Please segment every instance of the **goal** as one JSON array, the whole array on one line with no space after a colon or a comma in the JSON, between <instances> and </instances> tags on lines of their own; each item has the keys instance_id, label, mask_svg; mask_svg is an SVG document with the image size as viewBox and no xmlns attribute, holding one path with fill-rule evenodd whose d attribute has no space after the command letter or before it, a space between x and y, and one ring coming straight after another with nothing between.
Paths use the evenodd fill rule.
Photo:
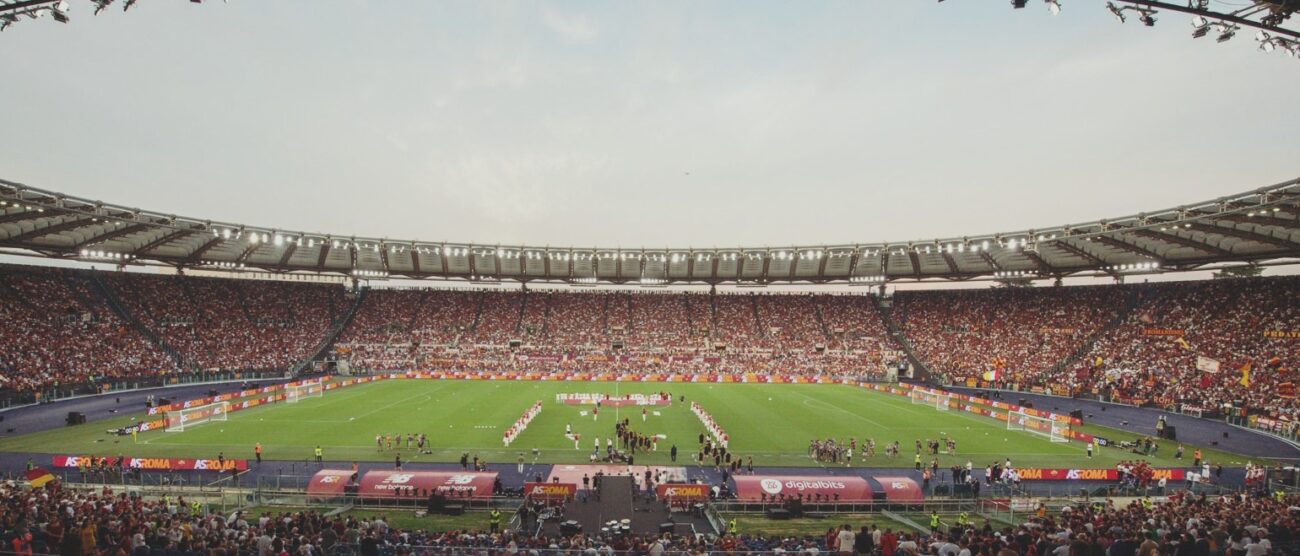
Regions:
<instances>
[{"instance_id":1,"label":"goal","mask_svg":"<svg viewBox=\"0 0 1300 556\"><path fill-rule=\"evenodd\" d=\"M1042 436L1047 437L1053 442L1068 442L1068 426L1052 419L1030 415L1022 411L1013 411L1008 414L1007 430L1019 430Z\"/></svg>"},{"instance_id":2,"label":"goal","mask_svg":"<svg viewBox=\"0 0 1300 556\"><path fill-rule=\"evenodd\" d=\"M936 393L934 397L935 399L935 408L940 411L949 411L949 402L951 398L951 394L944 394Z\"/></svg>"},{"instance_id":3,"label":"goal","mask_svg":"<svg viewBox=\"0 0 1300 556\"><path fill-rule=\"evenodd\" d=\"M921 405L930 403L928 392L918 389L912 389L909 394L913 405Z\"/></svg>"},{"instance_id":4,"label":"goal","mask_svg":"<svg viewBox=\"0 0 1300 556\"><path fill-rule=\"evenodd\" d=\"M321 397L324 391L323 384L319 381L314 382L286 385L285 400L288 403L296 403L302 399L307 398Z\"/></svg>"},{"instance_id":5,"label":"goal","mask_svg":"<svg viewBox=\"0 0 1300 556\"><path fill-rule=\"evenodd\" d=\"M230 405L227 401L214 403L166 412L166 432L183 432L186 428L214 421L227 421Z\"/></svg>"}]
</instances>

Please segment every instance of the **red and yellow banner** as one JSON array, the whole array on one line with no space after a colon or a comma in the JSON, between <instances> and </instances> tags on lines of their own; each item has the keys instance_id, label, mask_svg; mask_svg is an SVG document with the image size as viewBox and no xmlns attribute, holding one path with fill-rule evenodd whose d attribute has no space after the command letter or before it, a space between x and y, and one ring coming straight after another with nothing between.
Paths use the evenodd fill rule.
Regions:
<instances>
[{"instance_id":1,"label":"red and yellow banner","mask_svg":"<svg viewBox=\"0 0 1300 556\"><path fill-rule=\"evenodd\" d=\"M1119 480L1119 471L1114 468L1025 468L1015 470L1022 481L1108 481L1112 482ZM1178 481L1185 480L1185 468L1162 468L1153 470L1153 478L1157 480L1162 478L1172 481Z\"/></svg>"},{"instance_id":2,"label":"red and yellow banner","mask_svg":"<svg viewBox=\"0 0 1300 556\"><path fill-rule=\"evenodd\" d=\"M1185 330L1181 329L1161 328L1144 328L1142 331L1142 335L1147 336L1182 336L1185 334Z\"/></svg>"},{"instance_id":3,"label":"red and yellow banner","mask_svg":"<svg viewBox=\"0 0 1300 556\"><path fill-rule=\"evenodd\" d=\"M573 483L556 483L534 482L526 482L524 489L525 497L532 500L555 501L563 501L571 499L575 496L577 489L577 484Z\"/></svg>"},{"instance_id":4,"label":"red and yellow banner","mask_svg":"<svg viewBox=\"0 0 1300 556\"><path fill-rule=\"evenodd\" d=\"M235 470L244 471L248 469L248 460L234 459L228 459L223 462L215 459L155 458L95 458L91 456L57 455L51 460L54 468L76 468L93 465L95 461L108 460L109 467L126 467L131 469L167 471L224 471Z\"/></svg>"}]
</instances>

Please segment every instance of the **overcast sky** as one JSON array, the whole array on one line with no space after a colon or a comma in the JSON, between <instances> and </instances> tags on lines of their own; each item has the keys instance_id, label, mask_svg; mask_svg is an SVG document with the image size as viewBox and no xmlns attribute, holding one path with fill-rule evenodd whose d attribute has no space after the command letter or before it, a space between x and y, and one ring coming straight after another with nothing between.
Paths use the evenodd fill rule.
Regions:
<instances>
[{"instance_id":1,"label":"overcast sky","mask_svg":"<svg viewBox=\"0 0 1300 556\"><path fill-rule=\"evenodd\" d=\"M72 22L24 21L1 34L0 176L29 185L162 211L287 229L411 239L567 245L710 247L907 240L1039 227L1169 207L1295 178L1300 142L1300 60L1258 52L1250 31L1225 44L1191 39L1187 16L1162 13L1155 28L1116 22L1098 0L1063 0L1064 12L1053 18L1040 1L1015 11L1005 1L561 2L276 0L193 3L176 0L142 0L127 14L117 5L95 18L85 0L73 0Z\"/></svg>"}]
</instances>

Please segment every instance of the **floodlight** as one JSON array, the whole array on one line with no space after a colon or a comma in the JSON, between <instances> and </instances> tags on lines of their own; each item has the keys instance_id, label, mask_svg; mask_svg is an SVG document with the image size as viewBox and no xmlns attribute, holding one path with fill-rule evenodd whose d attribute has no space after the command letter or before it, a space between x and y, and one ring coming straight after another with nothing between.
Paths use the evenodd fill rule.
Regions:
<instances>
[{"instance_id":1,"label":"floodlight","mask_svg":"<svg viewBox=\"0 0 1300 556\"><path fill-rule=\"evenodd\" d=\"M51 12L55 20L61 23L66 23L70 20L68 13L70 7L67 0L61 0L53 5Z\"/></svg>"},{"instance_id":2,"label":"floodlight","mask_svg":"<svg viewBox=\"0 0 1300 556\"><path fill-rule=\"evenodd\" d=\"M1218 43L1222 43L1226 42L1234 37L1236 32L1239 29L1234 25L1225 25L1216 40Z\"/></svg>"},{"instance_id":3,"label":"floodlight","mask_svg":"<svg viewBox=\"0 0 1300 556\"><path fill-rule=\"evenodd\" d=\"M1124 23L1126 19L1122 9L1118 7L1112 2L1107 2L1106 8L1113 14L1120 23Z\"/></svg>"}]
</instances>

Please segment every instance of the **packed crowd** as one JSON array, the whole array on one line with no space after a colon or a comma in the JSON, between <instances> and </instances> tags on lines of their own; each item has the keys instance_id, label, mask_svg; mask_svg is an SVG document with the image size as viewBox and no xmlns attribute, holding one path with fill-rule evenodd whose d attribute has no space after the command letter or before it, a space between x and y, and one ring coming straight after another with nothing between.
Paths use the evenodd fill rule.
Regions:
<instances>
[{"instance_id":1,"label":"packed crowd","mask_svg":"<svg viewBox=\"0 0 1300 556\"><path fill-rule=\"evenodd\" d=\"M1028 381L1044 373L1073 353L1106 324L1120 314L1126 299L1125 288L1099 286L1040 289L1035 288L901 292L895 295L895 316L916 354L932 372L953 381L990 378L1011 382Z\"/></svg>"},{"instance_id":2,"label":"packed crowd","mask_svg":"<svg viewBox=\"0 0 1300 556\"><path fill-rule=\"evenodd\" d=\"M1165 406L1183 404L1210 410L1229 405L1269 409L1294 417L1300 409L1293 392L1284 391L1280 386L1291 381L1300 361L1300 337L1290 337L1300 326L1300 280L1293 277L1279 278L1158 284L1134 287L1140 303L1119 326L1103 334L1078 363L1044 380L1055 381L1083 390L1099 389L1116 398L1142 403L1152 402ZM1217 371L1198 369L1198 358L1208 358Z\"/></svg>"},{"instance_id":3,"label":"packed crowd","mask_svg":"<svg viewBox=\"0 0 1300 556\"><path fill-rule=\"evenodd\" d=\"M94 288L85 274L71 271L18 268L6 268L0 276L0 387L21 392L38 392L58 385L175 373L177 364L147 338L116 315Z\"/></svg>"},{"instance_id":4,"label":"packed crowd","mask_svg":"<svg viewBox=\"0 0 1300 556\"><path fill-rule=\"evenodd\" d=\"M703 374L880 377L904 360L904 352L887 331L884 316L869 296L824 294L808 295L397 289L369 290L336 342L337 353L359 370L389 370ZM1285 277L1113 286L898 292L891 315L916 355L936 378L953 382L986 381L998 386L1038 387L1062 394L1095 394L1129 402L1216 410L1228 405L1291 418L1300 410L1291 376L1300 359L1300 278ZM318 284L78 271L8 265L0 291L0 389L29 392L60 384L210 370L282 370L311 355L352 307L356 298L342 287Z\"/></svg>"},{"instance_id":5,"label":"packed crowd","mask_svg":"<svg viewBox=\"0 0 1300 556\"><path fill-rule=\"evenodd\" d=\"M610 316L611 325L619 327L614 332L620 332L629 348L652 348L662 346L696 347L703 345L692 322L707 323L701 308L707 305L707 297L697 294L619 294L620 301L626 300L626 312L621 304L615 304L616 309Z\"/></svg>"},{"instance_id":6,"label":"packed crowd","mask_svg":"<svg viewBox=\"0 0 1300 556\"><path fill-rule=\"evenodd\" d=\"M387 370L648 373L652 372L861 376L878 375L904 356L887 336L881 317L866 297L832 295L734 295L617 293L579 293L536 290L525 292L441 292L400 290L371 291L350 327L341 335L338 345L355 369ZM420 326L411 321L411 308L431 306L458 307L459 323L440 327L450 332L434 342L420 336ZM441 301L442 296L455 296L461 301Z\"/></svg>"},{"instance_id":7,"label":"packed crowd","mask_svg":"<svg viewBox=\"0 0 1300 556\"><path fill-rule=\"evenodd\" d=\"M402 529L390 525L382 515L360 518L345 515L329 516L314 511L219 515L183 498L148 500L108 491L82 492L51 488L28 490L8 483L0 485L0 534L8 550L18 554L102 555L247 556L315 556L344 550L364 556L414 555L459 553L552 554L568 551L590 554L694 554L747 552L815 554L826 553L893 556L969 554L981 556L1107 554L1118 556L1158 554L1244 554L1250 556L1294 553L1300 533L1300 497L1244 493L1213 497L1179 492L1159 501L1144 497L1121 507L1106 499L1078 504L1050 513L1042 506L1022 525L996 527L986 520L978 524L967 515L930 517L928 533L846 524L828 529L824 535L762 535L733 528L720 535L644 535L596 531L560 537L532 536L507 531L485 521L483 528L440 532Z\"/></svg>"},{"instance_id":8,"label":"packed crowd","mask_svg":"<svg viewBox=\"0 0 1300 556\"><path fill-rule=\"evenodd\" d=\"M107 287L127 311L166 346L176 351L187 369L276 370L286 369L310 355L326 337L326 333L342 314L349 303L342 288L321 284L147 275L130 273L103 274Z\"/></svg>"}]
</instances>

